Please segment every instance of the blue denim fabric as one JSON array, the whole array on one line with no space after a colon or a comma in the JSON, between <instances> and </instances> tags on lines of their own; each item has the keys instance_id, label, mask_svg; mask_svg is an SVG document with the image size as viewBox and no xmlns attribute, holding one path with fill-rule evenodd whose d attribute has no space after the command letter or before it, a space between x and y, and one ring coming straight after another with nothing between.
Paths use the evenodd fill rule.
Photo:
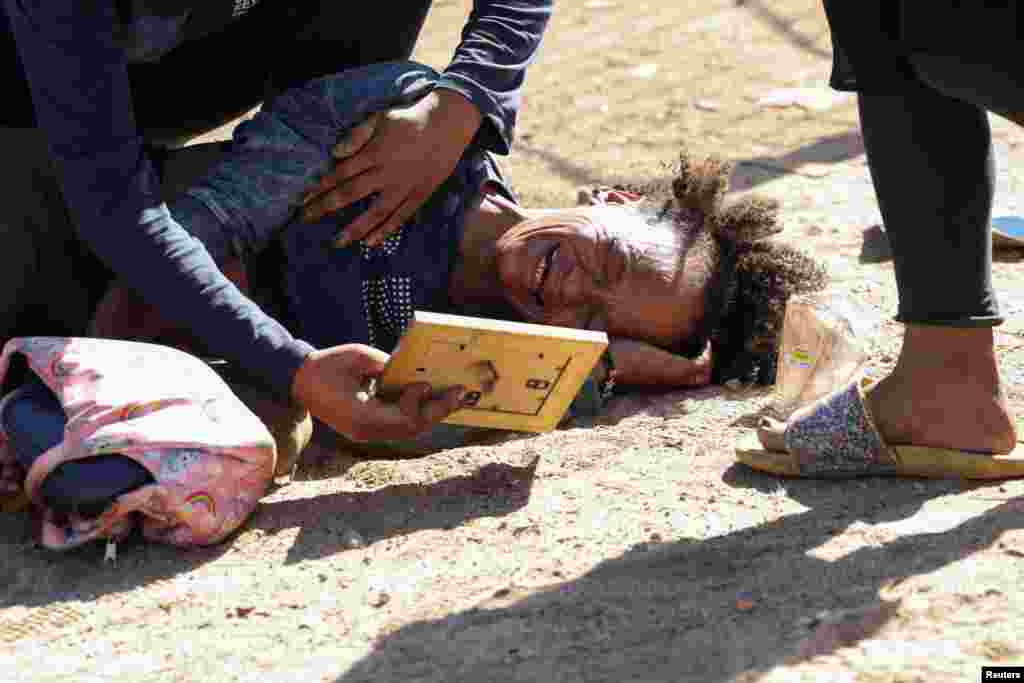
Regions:
<instances>
[{"instance_id":1,"label":"blue denim fabric","mask_svg":"<svg viewBox=\"0 0 1024 683\"><path fill-rule=\"evenodd\" d=\"M220 225L211 225L208 218L188 203L182 211L177 201L170 204L172 214L202 240L217 259L225 253L224 237L229 237L234 247L247 254L261 250L273 236L276 229L288 223L301 203L302 195L331 166L331 149L352 128L372 113L413 103L431 91L439 77L435 70L409 62L394 62L373 65L321 78L285 92L264 105L262 111L236 129L230 155L187 193L200 201L216 215ZM355 206L346 213L349 219L360 211ZM330 226L326 223L313 231L322 232ZM329 222L337 229L340 216Z\"/></svg>"},{"instance_id":2,"label":"blue denim fabric","mask_svg":"<svg viewBox=\"0 0 1024 683\"><path fill-rule=\"evenodd\" d=\"M233 254L242 256L262 251L272 239L280 239L287 260L284 287L292 330L318 347L350 342L375 343L388 352L397 336L372 334L360 295L364 282L387 276L410 279L413 309L440 311L448 310L447 286L460 238L465 203L476 195L484 181L500 178L492 158L477 147L469 147L452 175L402 229L402 240L386 253L363 252L356 244L340 250L330 244L342 226L367 209L368 200L360 201L334 216L315 224L289 224L301 202L302 195L331 165L331 149L348 131L372 113L415 102L433 89L441 76L431 68L409 61L377 64L314 80L278 96L235 132L231 153L209 175L170 205L171 214L204 244L218 262Z\"/></svg>"}]
</instances>

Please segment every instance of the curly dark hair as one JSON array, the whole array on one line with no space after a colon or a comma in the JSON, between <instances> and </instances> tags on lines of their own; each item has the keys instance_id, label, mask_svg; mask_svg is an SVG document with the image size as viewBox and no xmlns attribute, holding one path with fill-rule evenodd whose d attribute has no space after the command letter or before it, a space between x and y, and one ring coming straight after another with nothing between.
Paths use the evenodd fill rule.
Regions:
<instances>
[{"instance_id":1,"label":"curly dark hair","mask_svg":"<svg viewBox=\"0 0 1024 683\"><path fill-rule=\"evenodd\" d=\"M668 184L658 183L635 189L661 204L658 217L671 220L691 247L698 247L707 255L710 275L705 291L705 313L698 330L674 351L691 358L698 356L710 340L714 360L712 383L723 383L734 378L746 383L773 384L776 376L777 358L786 304L791 296L823 290L828 282L828 273L819 262L795 248L766 239L782 231L778 222L779 206L775 200L752 195L732 202L725 201L731 165L712 157L694 163L684 151L673 169L673 180Z\"/></svg>"}]
</instances>

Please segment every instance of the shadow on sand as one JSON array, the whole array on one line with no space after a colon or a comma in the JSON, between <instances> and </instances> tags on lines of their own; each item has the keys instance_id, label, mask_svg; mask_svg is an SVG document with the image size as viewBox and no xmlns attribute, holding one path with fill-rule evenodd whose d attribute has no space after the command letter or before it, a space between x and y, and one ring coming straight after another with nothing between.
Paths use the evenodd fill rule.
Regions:
<instances>
[{"instance_id":1,"label":"shadow on sand","mask_svg":"<svg viewBox=\"0 0 1024 683\"><path fill-rule=\"evenodd\" d=\"M774 156L759 156L734 161L735 170L730 180L730 188L735 191L749 190L788 174L800 174L806 165L824 165L841 163L862 156L865 152L859 129L852 129L842 133L826 136L792 151ZM565 157L554 150L533 145L527 142L518 142L517 153L542 160L557 175L579 186L619 185L632 186L643 186L653 179L648 177L622 177L605 173Z\"/></svg>"},{"instance_id":2,"label":"shadow on sand","mask_svg":"<svg viewBox=\"0 0 1024 683\"><path fill-rule=\"evenodd\" d=\"M529 501L537 463L536 459L520 465L489 462L467 475L450 477L430 484L399 484L363 492L348 492L302 499L264 502L241 532L257 529L269 536L297 527L301 529L285 560L285 564L329 556L350 549L344 526L336 520L360 519L359 531L369 545L420 530L453 528L480 517L501 517L519 509ZM30 541L31 520L27 514L0 516L0 557L20 556L17 563L6 561L0 567L0 609L13 606L42 607L72 600L88 602L109 594L129 591L193 570L230 552L234 538L214 547L186 550L132 540L114 567L103 562L104 545L96 543L61 555L35 547Z\"/></svg>"},{"instance_id":3,"label":"shadow on sand","mask_svg":"<svg viewBox=\"0 0 1024 683\"><path fill-rule=\"evenodd\" d=\"M388 485L369 491L350 491L297 499L265 500L239 534L256 529L269 536L298 527L299 533L286 554L285 565L326 557L351 549L349 529L339 520L360 519L358 531L369 545L426 529L450 529L482 517L503 517L527 505L535 479L537 455L519 463L493 462L478 465L472 472L444 478L427 484L405 483ZM28 513L0 515L0 557L18 557L18 561L0 563L0 610L11 606L45 607L71 600L88 602L106 595L130 591L195 570L231 552L234 536L218 546L188 550L148 543L134 538L124 544L117 566L104 563L104 545L96 543L60 555L37 547L32 543L34 522ZM665 394L640 394L618 398L610 423L652 410L665 417L681 414L678 401L665 401ZM343 475L347 469L368 459L355 454L321 449L327 464L301 469L299 480L314 480ZM531 435L497 432L486 437L476 433L469 443L434 445L418 455L460 445L477 445L524 439ZM714 399L721 390L713 387L689 392L674 392L672 398ZM583 420L573 425L584 428L595 421ZM388 452L389 459L411 456Z\"/></svg>"},{"instance_id":4,"label":"shadow on sand","mask_svg":"<svg viewBox=\"0 0 1024 683\"><path fill-rule=\"evenodd\" d=\"M771 522L704 540L640 544L617 558L606 560L580 579L551 585L537 592L512 587L470 609L443 618L409 624L381 640L372 652L335 683L390 680L469 681L677 681L724 682L743 672L759 672L781 663L802 646L805 655L822 654L872 635L896 613L898 601L884 602L880 589L961 560L992 544L1003 531L1024 527L1023 502L1009 501L943 531L908 534L887 543L863 545L836 560L819 559L812 552L858 522L871 525L910 519L929 500L969 489L968 485L949 481L929 482L871 479L859 482L787 481L783 490L780 481L735 464L723 476L730 487L786 494L809 509ZM851 618L829 638L807 638L826 611L840 609ZM751 602L747 609L737 608L737 595L746 595Z\"/></svg>"}]
</instances>

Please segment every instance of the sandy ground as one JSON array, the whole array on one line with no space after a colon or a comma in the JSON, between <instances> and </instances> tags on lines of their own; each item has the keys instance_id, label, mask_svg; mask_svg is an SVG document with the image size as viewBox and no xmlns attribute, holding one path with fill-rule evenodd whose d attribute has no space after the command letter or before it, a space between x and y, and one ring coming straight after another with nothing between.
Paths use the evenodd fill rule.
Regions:
<instances>
[{"instance_id":1,"label":"sandy ground","mask_svg":"<svg viewBox=\"0 0 1024 683\"><path fill-rule=\"evenodd\" d=\"M768 391L712 389L619 399L607 419L543 435L457 449L409 460L366 460L344 453L306 458L296 481L272 492L247 528L221 547L191 552L146 545L122 546L116 564L104 564L102 547L55 557L31 546L24 516L0 517L0 681L609 681L978 681L982 664L1024 664L1016 627L1024 622L1021 582L1024 551L1023 482L977 485L952 481L866 480L855 482L788 481L755 473L734 462L732 446L770 397ZM580 184L653 178L682 145L735 160L734 189L763 192L785 202L786 238L827 260L838 285L879 317L872 369L882 373L899 350L892 267L867 230L878 222L853 102L824 90L831 55L824 18L816 0L679 1L562 0L528 84L517 149L506 166L527 205L570 206ZM1000 253L994 279L1011 320L997 337L1014 405L1024 416L1024 291L1018 253ZM996 215L1019 213L1024 132L994 120L1000 170ZM436 2L418 57L443 68L470 3ZM759 102L780 88L814 87L815 106L766 108Z\"/></svg>"}]
</instances>

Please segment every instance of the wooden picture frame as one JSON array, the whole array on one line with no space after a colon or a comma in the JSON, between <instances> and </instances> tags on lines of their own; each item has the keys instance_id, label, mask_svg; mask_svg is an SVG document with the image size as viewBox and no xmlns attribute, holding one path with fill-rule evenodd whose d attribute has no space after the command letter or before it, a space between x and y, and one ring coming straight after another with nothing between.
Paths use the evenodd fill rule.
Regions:
<instances>
[{"instance_id":1,"label":"wooden picture frame","mask_svg":"<svg viewBox=\"0 0 1024 683\"><path fill-rule=\"evenodd\" d=\"M608 345L607 335L603 332L427 312L417 310L377 384L377 393L394 396L408 383L428 382L438 391L458 384L466 387L465 407L450 415L444 422L451 424L532 432L545 432L555 429Z\"/></svg>"}]
</instances>

